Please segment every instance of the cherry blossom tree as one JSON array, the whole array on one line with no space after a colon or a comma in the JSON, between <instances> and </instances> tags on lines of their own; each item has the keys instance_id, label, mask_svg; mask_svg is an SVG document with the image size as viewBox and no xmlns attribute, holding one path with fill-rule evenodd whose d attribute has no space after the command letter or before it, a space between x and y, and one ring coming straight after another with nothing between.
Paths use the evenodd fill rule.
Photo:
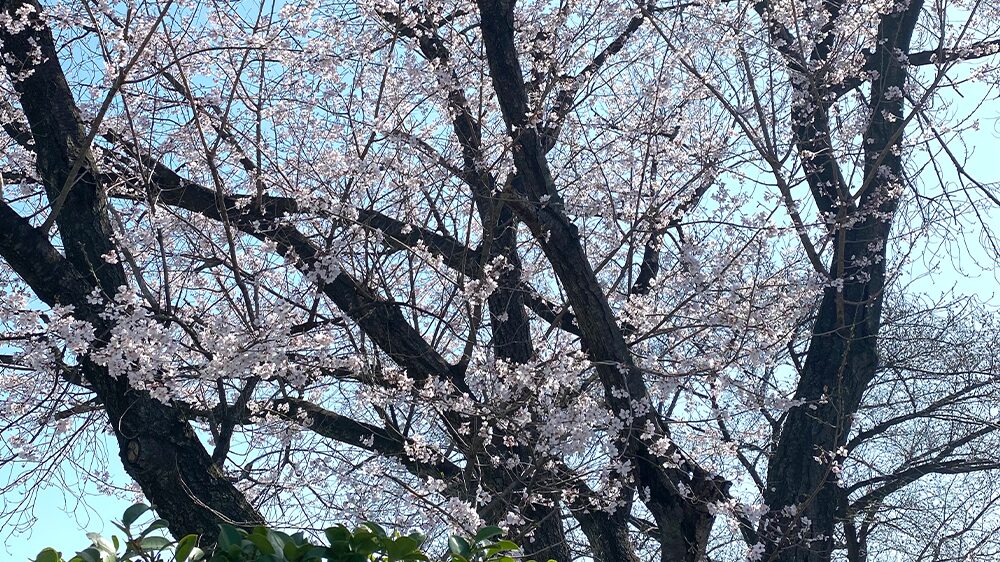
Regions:
<instances>
[{"instance_id":1,"label":"cherry blossom tree","mask_svg":"<svg viewBox=\"0 0 1000 562\"><path fill-rule=\"evenodd\" d=\"M604 1L234 2L1 0L3 179L0 219L2 358L0 466L14 476L4 492L4 516L12 523L30 509L32 494L71 467L84 478L109 487L108 463L118 463L177 535L217 532L219 522L319 528L345 517L378 520L400 527L501 525L530 557L611 561L769 560L789 562L996 556L998 516L997 313L975 298L922 296L904 281L971 244L987 269L998 256L989 222L996 219L996 180L972 173L969 139L995 108L1000 46L1000 9L991 2L810 0L609 3ZM94 455L108 442L119 454Z\"/></svg>"}]
</instances>

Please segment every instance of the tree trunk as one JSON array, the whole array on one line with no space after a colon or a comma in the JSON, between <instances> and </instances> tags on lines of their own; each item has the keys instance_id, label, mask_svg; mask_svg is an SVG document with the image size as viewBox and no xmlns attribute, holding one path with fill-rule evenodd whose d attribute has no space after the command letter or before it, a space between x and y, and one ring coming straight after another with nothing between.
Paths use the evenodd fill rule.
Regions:
<instances>
[{"instance_id":1,"label":"tree trunk","mask_svg":"<svg viewBox=\"0 0 1000 562\"><path fill-rule=\"evenodd\" d=\"M15 78L30 69L29 75L13 81L35 142L37 170L45 186L65 252L65 259L49 242L46 234L35 228L6 205L2 208L0 248L4 257L46 304L73 305L75 318L89 322L96 331L95 347L106 343L113 325L100 316L101 309L87 301L93 291L110 300L127 282L122 265L108 263L102 256L114 250L107 208L109 201L87 143L78 109L61 68L51 32L40 15L41 7L36 0L0 0L0 8L16 22L24 13L31 24L12 34L7 26L0 26L0 41L8 74ZM107 411L125 469L143 491L176 537L198 532L206 542L214 542L220 521L252 526L264 520L216 466L186 420L176 410L129 386L126 379L111 377L105 369L85 357L81 359L84 379Z\"/></svg>"},{"instance_id":2,"label":"tree trunk","mask_svg":"<svg viewBox=\"0 0 1000 562\"><path fill-rule=\"evenodd\" d=\"M878 366L876 340L881 323L882 301L886 283L886 254L892 222L898 203L897 183L902 181L902 159L898 148L904 127L903 96L889 93L904 90L907 74L899 53L908 53L912 34L922 7L922 0L913 0L903 9L882 16L873 60L877 69L870 94L871 114L865 136L864 181L857 191L858 205L848 212L843 205L833 226L835 234L833 259L830 267L831 285L825 289L794 399L806 401L789 412L769 463L764 498L771 511L761 522L760 536L767 540L764 560L787 562L828 562L832 557L839 505L843 504L837 476L854 416Z\"/></svg>"}]
</instances>

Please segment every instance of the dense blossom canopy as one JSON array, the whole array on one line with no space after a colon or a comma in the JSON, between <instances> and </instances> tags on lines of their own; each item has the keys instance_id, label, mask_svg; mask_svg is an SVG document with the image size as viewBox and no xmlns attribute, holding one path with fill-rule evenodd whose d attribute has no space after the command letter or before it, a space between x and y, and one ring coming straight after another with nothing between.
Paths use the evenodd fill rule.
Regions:
<instances>
[{"instance_id":1,"label":"dense blossom canopy","mask_svg":"<svg viewBox=\"0 0 1000 562\"><path fill-rule=\"evenodd\" d=\"M219 522L320 528L348 518L428 530L499 525L533 557L614 561L772 560L777 561L995 559L999 554L997 313L975 298L921 294L912 280L961 259L964 272L994 265L998 193L996 171L969 165L979 127L991 128L1000 78L1000 4L981 0L709 0L698 2L575 0L334 0L328 1L0 0L2 190L0 208L0 470L5 477L0 512L13 530L30 519L32 497L67 470L116 494L115 485L143 494L176 534L215 533ZM112 466L123 466L132 482L114 482Z\"/></svg>"}]
</instances>

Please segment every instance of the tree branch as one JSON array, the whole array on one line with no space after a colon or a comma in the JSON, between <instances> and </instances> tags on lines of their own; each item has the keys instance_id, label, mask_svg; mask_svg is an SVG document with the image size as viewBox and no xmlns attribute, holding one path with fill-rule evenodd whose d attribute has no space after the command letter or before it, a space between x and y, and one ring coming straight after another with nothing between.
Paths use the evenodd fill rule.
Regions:
<instances>
[{"instance_id":1,"label":"tree branch","mask_svg":"<svg viewBox=\"0 0 1000 562\"><path fill-rule=\"evenodd\" d=\"M413 442L394 430L358 421L331 411L306 401L292 398L283 398L275 401L270 411L296 423L303 425L315 433L342 443L374 452L397 460L416 476L452 479L462 476L463 470L448 459L443 458L436 462L419 461L407 455L407 448L413 446Z\"/></svg>"}]
</instances>

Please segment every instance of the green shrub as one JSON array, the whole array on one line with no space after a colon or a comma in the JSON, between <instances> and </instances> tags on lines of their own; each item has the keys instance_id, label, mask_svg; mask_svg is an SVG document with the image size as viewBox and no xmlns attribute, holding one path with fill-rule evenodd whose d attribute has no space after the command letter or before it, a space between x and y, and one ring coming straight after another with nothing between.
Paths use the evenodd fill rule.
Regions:
<instances>
[{"instance_id":1,"label":"green shrub","mask_svg":"<svg viewBox=\"0 0 1000 562\"><path fill-rule=\"evenodd\" d=\"M352 530L340 524L324 531L327 544L315 544L301 532L290 534L264 527L255 527L249 531L228 525L222 525L217 544L210 555L197 546L200 537L192 534L175 541L162 534L168 523L161 519L155 519L141 530L132 528L137 520L151 510L145 504L136 504L126 510L120 523L114 523L124 534L124 540L115 535L108 539L96 533L87 533L92 545L67 560L53 548L45 548L35 557L35 562L339 562L411 562L431 560L422 548L425 539L419 532L406 535L389 533L377 524L368 522ZM519 547L513 542L499 539L502 529L492 526L483 528L472 538L453 536L449 541L448 562L515 562L514 553Z\"/></svg>"}]
</instances>

